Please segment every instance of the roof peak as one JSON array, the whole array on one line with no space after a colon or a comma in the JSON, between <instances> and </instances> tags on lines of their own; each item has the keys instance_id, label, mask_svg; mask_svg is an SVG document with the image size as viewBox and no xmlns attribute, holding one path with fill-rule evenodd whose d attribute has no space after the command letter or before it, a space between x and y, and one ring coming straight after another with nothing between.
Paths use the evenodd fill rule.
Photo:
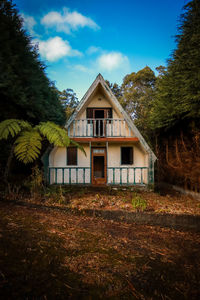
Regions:
<instances>
[{"instance_id":1,"label":"roof peak","mask_svg":"<svg viewBox=\"0 0 200 300\"><path fill-rule=\"evenodd\" d=\"M104 79L102 75L100 74L102 73L99 73L96 78L96 79L100 78L98 79Z\"/></svg>"}]
</instances>

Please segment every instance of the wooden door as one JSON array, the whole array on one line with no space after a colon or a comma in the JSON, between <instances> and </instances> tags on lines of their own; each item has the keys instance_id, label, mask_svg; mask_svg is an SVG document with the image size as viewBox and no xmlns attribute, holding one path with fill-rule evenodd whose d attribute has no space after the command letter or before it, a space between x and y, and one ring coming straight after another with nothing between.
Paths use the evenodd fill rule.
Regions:
<instances>
[{"instance_id":1,"label":"wooden door","mask_svg":"<svg viewBox=\"0 0 200 300\"><path fill-rule=\"evenodd\" d=\"M106 152L106 148L92 148L92 184L95 185L99 185L106 184L107 182L107 163Z\"/></svg>"}]
</instances>

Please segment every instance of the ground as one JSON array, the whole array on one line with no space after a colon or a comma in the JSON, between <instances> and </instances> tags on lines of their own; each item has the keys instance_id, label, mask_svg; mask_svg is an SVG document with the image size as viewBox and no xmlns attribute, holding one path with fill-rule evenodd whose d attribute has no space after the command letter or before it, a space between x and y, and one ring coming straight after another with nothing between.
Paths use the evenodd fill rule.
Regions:
<instances>
[{"instance_id":1,"label":"ground","mask_svg":"<svg viewBox=\"0 0 200 300\"><path fill-rule=\"evenodd\" d=\"M31 207L29 202L24 206L14 203L7 203L5 201L0 203L0 298L5 299L167 299L200 299L200 257L199 253L200 245L200 233L192 231L178 231L173 229L156 226L129 224L80 215L72 215L68 212L56 211L47 208L46 204L36 208ZM99 192L98 197L103 198L103 193Z\"/></svg>"},{"instance_id":2,"label":"ground","mask_svg":"<svg viewBox=\"0 0 200 300\"><path fill-rule=\"evenodd\" d=\"M138 188L131 189L121 188L120 189L114 188L105 188L101 187L97 188L85 187L78 187L74 186L70 187L66 186L51 186L50 188L45 190L43 197L29 197L26 201L34 203L41 203L45 205L52 205L66 207L68 208L87 209L116 210L134 211L139 210L148 212L161 213L186 214L193 215L200 215L200 199L195 199L191 197L177 193L169 191L165 195L161 195L158 193L142 190Z\"/></svg>"}]
</instances>

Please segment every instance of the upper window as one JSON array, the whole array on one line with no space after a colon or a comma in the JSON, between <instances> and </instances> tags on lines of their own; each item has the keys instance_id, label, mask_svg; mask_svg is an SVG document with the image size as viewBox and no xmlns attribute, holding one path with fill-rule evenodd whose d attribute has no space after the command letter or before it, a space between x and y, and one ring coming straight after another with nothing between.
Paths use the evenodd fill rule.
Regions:
<instances>
[{"instance_id":1,"label":"upper window","mask_svg":"<svg viewBox=\"0 0 200 300\"><path fill-rule=\"evenodd\" d=\"M133 164L133 147L121 147L121 163L122 165L129 164Z\"/></svg>"},{"instance_id":2,"label":"upper window","mask_svg":"<svg viewBox=\"0 0 200 300\"><path fill-rule=\"evenodd\" d=\"M68 147L67 150L67 165L77 165L77 147Z\"/></svg>"}]
</instances>

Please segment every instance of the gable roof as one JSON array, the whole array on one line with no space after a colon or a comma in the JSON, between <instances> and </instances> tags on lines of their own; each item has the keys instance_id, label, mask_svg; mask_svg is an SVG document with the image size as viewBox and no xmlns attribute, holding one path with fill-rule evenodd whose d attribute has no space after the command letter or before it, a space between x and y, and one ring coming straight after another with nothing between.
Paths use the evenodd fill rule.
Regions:
<instances>
[{"instance_id":1,"label":"gable roof","mask_svg":"<svg viewBox=\"0 0 200 300\"><path fill-rule=\"evenodd\" d=\"M134 124L132 119L130 117L125 111L109 87L106 83L102 75L101 76L100 72L94 81L81 100L78 105L75 111L70 118L67 123L66 125L67 129L76 117L78 113L86 103L91 95L95 90L99 84L101 85L105 93L109 98L110 100L114 105L120 112L121 113L128 124L130 128L134 133L135 135L139 140L141 144L144 148L152 157L153 161L157 159L155 155L141 134L137 128Z\"/></svg>"}]
</instances>

